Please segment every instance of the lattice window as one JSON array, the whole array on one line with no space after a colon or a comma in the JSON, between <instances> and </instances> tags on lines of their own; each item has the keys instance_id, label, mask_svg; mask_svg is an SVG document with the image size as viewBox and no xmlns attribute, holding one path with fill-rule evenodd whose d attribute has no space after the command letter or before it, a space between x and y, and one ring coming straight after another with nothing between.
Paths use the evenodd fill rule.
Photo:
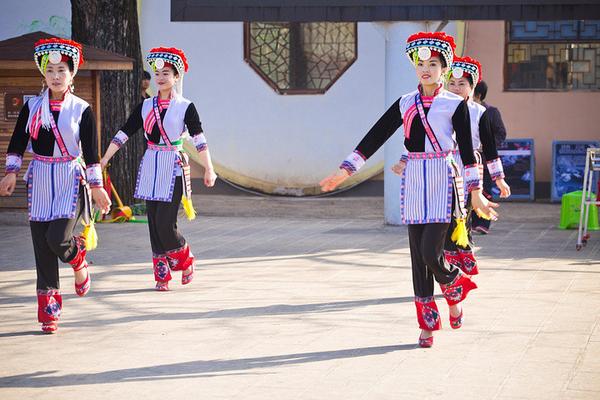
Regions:
<instances>
[{"instance_id":1,"label":"lattice window","mask_svg":"<svg viewBox=\"0 0 600 400\"><path fill-rule=\"evenodd\" d=\"M245 59L256 72L274 89L281 94L316 94L326 92L357 58L357 29L355 23L330 23L326 22L310 23L272 23L254 22L245 24Z\"/></svg>"},{"instance_id":2,"label":"lattice window","mask_svg":"<svg viewBox=\"0 0 600 400\"><path fill-rule=\"evenodd\" d=\"M536 22L530 21L510 22L508 28L508 39L506 57L506 74L507 80L505 84L507 90L600 90L600 20L592 21L554 21Z\"/></svg>"}]
</instances>

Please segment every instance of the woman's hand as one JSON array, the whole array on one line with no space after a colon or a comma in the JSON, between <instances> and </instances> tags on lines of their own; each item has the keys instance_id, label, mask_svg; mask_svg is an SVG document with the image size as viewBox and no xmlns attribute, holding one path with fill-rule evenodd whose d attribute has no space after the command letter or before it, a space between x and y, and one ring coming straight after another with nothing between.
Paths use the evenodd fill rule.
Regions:
<instances>
[{"instance_id":1,"label":"woman's hand","mask_svg":"<svg viewBox=\"0 0 600 400\"><path fill-rule=\"evenodd\" d=\"M406 167L407 163L408 162L404 161L400 160L400 161L392 166L391 169L396 175L401 176L402 176Z\"/></svg>"},{"instance_id":2,"label":"woman's hand","mask_svg":"<svg viewBox=\"0 0 600 400\"><path fill-rule=\"evenodd\" d=\"M350 175L347 170L341 168L334 173L330 175L325 178L319 183L323 192L328 192L333 190L346 180Z\"/></svg>"},{"instance_id":3,"label":"woman's hand","mask_svg":"<svg viewBox=\"0 0 600 400\"><path fill-rule=\"evenodd\" d=\"M205 169L204 178L204 183L206 187L213 187L217 178L216 174L212 168L208 169Z\"/></svg>"},{"instance_id":4,"label":"woman's hand","mask_svg":"<svg viewBox=\"0 0 600 400\"><path fill-rule=\"evenodd\" d=\"M100 209L103 214L109 214L112 203L106 191L102 188L91 188L92 198L94 202Z\"/></svg>"},{"instance_id":5,"label":"woman's hand","mask_svg":"<svg viewBox=\"0 0 600 400\"><path fill-rule=\"evenodd\" d=\"M491 202L484 197L482 193L481 189L471 191L471 203L476 214L482 218L494 221L498 219L498 213L493 209L499 207L498 203Z\"/></svg>"},{"instance_id":6,"label":"woman's hand","mask_svg":"<svg viewBox=\"0 0 600 400\"><path fill-rule=\"evenodd\" d=\"M14 192L16 185L16 180L17 178L16 173L8 173L0 182L0 196L10 196Z\"/></svg>"},{"instance_id":7,"label":"woman's hand","mask_svg":"<svg viewBox=\"0 0 600 400\"><path fill-rule=\"evenodd\" d=\"M501 193L500 192L500 197L503 198L507 198L511 195L511 191L510 187L506 182L504 179L497 179L495 182Z\"/></svg>"}]
</instances>

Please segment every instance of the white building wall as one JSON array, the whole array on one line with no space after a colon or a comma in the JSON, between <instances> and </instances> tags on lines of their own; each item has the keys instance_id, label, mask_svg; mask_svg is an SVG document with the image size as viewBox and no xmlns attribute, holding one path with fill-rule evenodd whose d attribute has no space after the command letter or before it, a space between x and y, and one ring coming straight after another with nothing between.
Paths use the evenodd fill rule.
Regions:
<instances>
[{"instance_id":1,"label":"white building wall","mask_svg":"<svg viewBox=\"0 0 600 400\"><path fill-rule=\"evenodd\" d=\"M71 4L69 0L54 0L50 1L42 0L16 0L14 1L4 1L2 12L0 12L0 40L4 40L25 34L37 31L44 31L57 36L66 37L71 37Z\"/></svg>"},{"instance_id":2,"label":"white building wall","mask_svg":"<svg viewBox=\"0 0 600 400\"><path fill-rule=\"evenodd\" d=\"M292 188L316 186L323 177L333 171L383 112L385 105L385 38L372 23L358 23L358 59L324 95L280 95L270 88L243 59L243 23L169 22L169 2L154 0L144 0L141 9L141 32L143 52L154 46L164 45L180 47L186 51L191 69L185 78L184 94L196 104L202 119L213 157L217 164L250 178ZM365 169L383 161L383 151L379 151L369 162Z\"/></svg>"}]
</instances>

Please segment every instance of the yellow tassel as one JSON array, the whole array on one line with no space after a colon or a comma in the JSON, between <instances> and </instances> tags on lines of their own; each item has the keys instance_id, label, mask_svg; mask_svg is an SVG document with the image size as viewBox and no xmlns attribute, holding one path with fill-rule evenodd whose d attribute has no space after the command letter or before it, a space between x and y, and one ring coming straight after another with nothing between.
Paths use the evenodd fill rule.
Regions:
<instances>
[{"instance_id":1,"label":"yellow tassel","mask_svg":"<svg viewBox=\"0 0 600 400\"><path fill-rule=\"evenodd\" d=\"M455 242L458 245L462 247L466 247L469 243L468 239L468 235L466 227L466 222L464 218L457 218L456 223L457 225L453 232L451 236L451 240Z\"/></svg>"},{"instance_id":2,"label":"yellow tassel","mask_svg":"<svg viewBox=\"0 0 600 400\"><path fill-rule=\"evenodd\" d=\"M196 213L192 203L192 200L186 196L182 196L182 202L185 213L187 217L190 221L194 220L196 217Z\"/></svg>"},{"instance_id":3,"label":"yellow tassel","mask_svg":"<svg viewBox=\"0 0 600 400\"><path fill-rule=\"evenodd\" d=\"M90 251L96 249L98 241L97 233L95 227L95 223L92 219L89 224L84 224L84 228L82 232L82 235L85 240L86 246L86 250Z\"/></svg>"}]
</instances>

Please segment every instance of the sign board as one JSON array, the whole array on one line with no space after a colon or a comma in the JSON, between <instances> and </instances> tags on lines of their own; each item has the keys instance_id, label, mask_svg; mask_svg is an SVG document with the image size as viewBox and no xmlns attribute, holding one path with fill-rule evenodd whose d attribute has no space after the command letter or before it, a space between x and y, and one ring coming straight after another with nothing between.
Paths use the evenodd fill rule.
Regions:
<instances>
[{"instance_id":1,"label":"sign board","mask_svg":"<svg viewBox=\"0 0 600 400\"><path fill-rule=\"evenodd\" d=\"M511 195L510 199L522 199L534 201L535 195L535 170L534 143L534 139L506 139L498 149L498 153L501 159L506 177L505 180L511 188ZM499 198L499 190L494 184L491 191L495 198Z\"/></svg>"},{"instance_id":2,"label":"sign board","mask_svg":"<svg viewBox=\"0 0 600 400\"><path fill-rule=\"evenodd\" d=\"M20 112L23 106L29 99L29 98L37 96L37 93L11 92L6 92L4 96L4 117L6 121L13 120L17 120Z\"/></svg>"},{"instance_id":3,"label":"sign board","mask_svg":"<svg viewBox=\"0 0 600 400\"><path fill-rule=\"evenodd\" d=\"M600 147L600 142L596 141L553 141L552 146L552 164L551 187L551 201L556 202L561 201L562 195L568 193L582 190L587 148L592 147ZM591 187L596 188L595 181Z\"/></svg>"}]
</instances>

